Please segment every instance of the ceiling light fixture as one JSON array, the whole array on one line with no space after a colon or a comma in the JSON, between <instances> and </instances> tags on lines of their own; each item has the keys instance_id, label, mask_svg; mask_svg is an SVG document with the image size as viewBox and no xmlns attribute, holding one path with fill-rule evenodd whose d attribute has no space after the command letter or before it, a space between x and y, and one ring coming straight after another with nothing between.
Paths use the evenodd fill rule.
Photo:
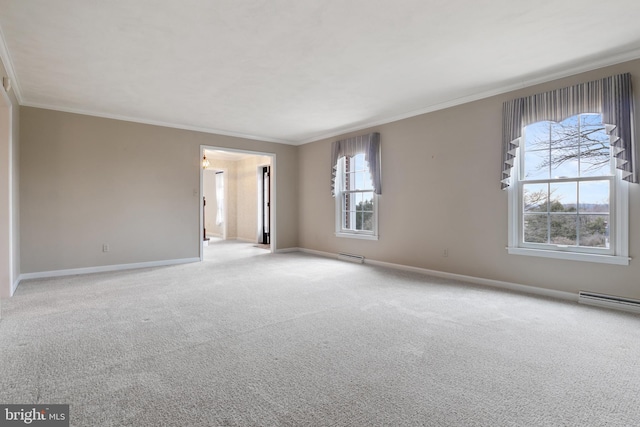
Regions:
<instances>
[{"instance_id":1,"label":"ceiling light fixture","mask_svg":"<svg viewBox=\"0 0 640 427\"><path fill-rule=\"evenodd\" d=\"M210 162L209 161L206 157L206 152L204 155L203 153L202 168L204 169L208 168L210 166Z\"/></svg>"}]
</instances>

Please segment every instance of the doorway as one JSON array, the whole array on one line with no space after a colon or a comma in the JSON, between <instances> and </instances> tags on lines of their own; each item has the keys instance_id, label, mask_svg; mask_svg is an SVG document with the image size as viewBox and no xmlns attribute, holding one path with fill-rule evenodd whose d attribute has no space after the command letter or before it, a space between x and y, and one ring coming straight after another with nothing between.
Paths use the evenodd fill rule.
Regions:
<instances>
[{"instance_id":1,"label":"doorway","mask_svg":"<svg viewBox=\"0 0 640 427\"><path fill-rule=\"evenodd\" d=\"M266 253L274 251L276 238L275 227L276 210L275 201L275 154L208 146L201 146L202 159L200 193L200 216L201 232L200 259L213 251L209 247L225 242L241 243L252 247L259 248Z\"/></svg>"}]
</instances>

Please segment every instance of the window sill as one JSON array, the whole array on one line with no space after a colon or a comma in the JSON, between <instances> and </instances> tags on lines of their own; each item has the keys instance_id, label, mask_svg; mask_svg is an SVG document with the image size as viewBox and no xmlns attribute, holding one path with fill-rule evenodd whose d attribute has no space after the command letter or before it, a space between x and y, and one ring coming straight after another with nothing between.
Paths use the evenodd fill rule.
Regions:
<instances>
[{"instance_id":1,"label":"window sill","mask_svg":"<svg viewBox=\"0 0 640 427\"><path fill-rule=\"evenodd\" d=\"M564 260L581 261L586 262L601 263L619 265L629 265L631 258L623 256L605 255L559 251L544 250L536 249L511 247L507 247L508 254L513 255L519 255L532 256Z\"/></svg>"},{"instance_id":2,"label":"window sill","mask_svg":"<svg viewBox=\"0 0 640 427\"><path fill-rule=\"evenodd\" d=\"M340 237L357 239L368 240L378 240L378 236L376 235L371 234L349 233L341 232L337 232L335 233L336 237Z\"/></svg>"}]
</instances>

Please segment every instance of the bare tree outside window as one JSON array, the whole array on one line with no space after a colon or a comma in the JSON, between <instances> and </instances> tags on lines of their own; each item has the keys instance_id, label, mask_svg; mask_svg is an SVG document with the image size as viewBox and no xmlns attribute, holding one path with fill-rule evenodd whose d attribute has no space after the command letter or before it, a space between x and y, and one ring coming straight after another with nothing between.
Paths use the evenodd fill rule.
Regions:
<instances>
[{"instance_id":1,"label":"bare tree outside window","mask_svg":"<svg viewBox=\"0 0 640 427\"><path fill-rule=\"evenodd\" d=\"M599 114L582 114L571 117L560 123L550 122L539 122L525 127L522 195L523 223L523 238L525 243L609 248L610 189L612 173L610 142Z\"/></svg>"}]
</instances>

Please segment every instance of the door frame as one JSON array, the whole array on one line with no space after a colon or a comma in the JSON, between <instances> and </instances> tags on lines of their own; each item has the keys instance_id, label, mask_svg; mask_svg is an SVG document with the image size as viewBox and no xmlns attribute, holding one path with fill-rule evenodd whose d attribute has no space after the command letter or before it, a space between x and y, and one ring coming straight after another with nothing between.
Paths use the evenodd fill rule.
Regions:
<instances>
[{"instance_id":1,"label":"door frame","mask_svg":"<svg viewBox=\"0 0 640 427\"><path fill-rule=\"evenodd\" d=\"M0 230L0 298L7 298L12 296L15 290L16 281L14 267L14 220L13 216L14 204L14 191L13 175L14 171L13 156L13 106L9 97L4 88L0 85L0 132L0 163L0 168L0 188Z\"/></svg>"},{"instance_id":2,"label":"door frame","mask_svg":"<svg viewBox=\"0 0 640 427\"><path fill-rule=\"evenodd\" d=\"M205 150L213 150L247 154L259 156L271 157L270 168L271 206L270 229L270 252L275 253L277 246L277 229L276 225L277 213L277 191L276 178L277 170L276 163L277 159L275 153L263 152L208 145L200 145L198 166L199 170L199 191L198 195L199 201L198 205L199 225L198 239L199 255L200 261L203 261L204 251L204 246L202 238L203 222L203 175L202 160ZM225 179L225 189L227 189L228 179ZM225 213L225 219L229 218Z\"/></svg>"},{"instance_id":3,"label":"door frame","mask_svg":"<svg viewBox=\"0 0 640 427\"><path fill-rule=\"evenodd\" d=\"M271 164L261 164L257 166L257 179L259 188L258 193L258 225L259 227L257 235L260 244L264 244L264 221L265 217L264 184L264 169L268 168L269 177L268 188L269 201L268 214L269 219L268 244L271 245L271 221L272 211L271 207L273 198L272 193L271 179L272 169Z\"/></svg>"}]
</instances>

